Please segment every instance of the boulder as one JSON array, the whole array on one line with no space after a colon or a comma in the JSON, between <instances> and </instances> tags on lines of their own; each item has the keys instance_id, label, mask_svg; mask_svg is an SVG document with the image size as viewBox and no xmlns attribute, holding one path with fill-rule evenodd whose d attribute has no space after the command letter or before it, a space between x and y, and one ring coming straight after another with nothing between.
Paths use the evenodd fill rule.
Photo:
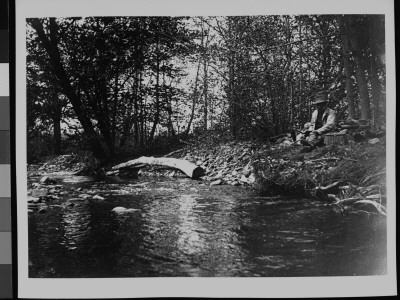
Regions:
<instances>
[{"instance_id":1,"label":"boulder","mask_svg":"<svg viewBox=\"0 0 400 300\"><path fill-rule=\"evenodd\" d=\"M239 178L240 182L248 184L246 183L250 183L249 182L246 176L244 175L242 175L240 179Z\"/></svg>"},{"instance_id":2,"label":"boulder","mask_svg":"<svg viewBox=\"0 0 400 300\"><path fill-rule=\"evenodd\" d=\"M47 208L45 207L41 207L38 211L38 213L43 213L47 212Z\"/></svg>"},{"instance_id":3,"label":"boulder","mask_svg":"<svg viewBox=\"0 0 400 300\"><path fill-rule=\"evenodd\" d=\"M380 140L377 138L372 138L374 139L371 139L367 142L372 145L377 144Z\"/></svg>"},{"instance_id":4,"label":"boulder","mask_svg":"<svg viewBox=\"0 0 400 300\"><path fill-rule=\"evenodd\" d=\"M221 171L218 171L217 175L213 178L217 180L219 179L222 179L223 177L223 170L219 170Z\"/></svg>"},{"instance_id":5,"label":"boulder","mask_svg":"<svg viewBox=\"0 0 400 300\"><path fill-rule=\"evenodd\" d=\"M116 207L112 209L113 212L120 213L125 213L138 211L139 209L128 208L120 207Z\"/></svg>"},{"instance_id":6,"label":"boulder","mask_svg":"<svg viewBox=\"0 0 400 300\"><path fill-rule=\"evenodd\" d=\"M210 183L210 186L216 185L220 185L222 182L222 180L220 179L217 180Z\"/></svg>"},{"instance_id":7,"label":"boulder","mask_svg":"<svg viewBox=\"0 0 400 300\"><path fill-rule=\"evenodd\" d=\"M47 196L48 192L49 191L45 188L41 188L37 189L33 189L32 192L32 196L35 197L42 197Z\"/></svg>"},{"instance_id":8,"label":"boulder","mask_svg":"<svg viewBox=\"0 0 400 300\"><path fill-rule=\"evenodd\" d=\"M35 197L29 196L27 200L28 203L38 203L40 202L40 198L39 197Z\"/></svg>"},{"instance_id":9,"label":"boulder","mask_svg":"<svg viewBox=\"0 0 400 300\"><path fill-rule=\"evenodd\" d=\"M40 179L40 184L52 185L57 183L57 181L56 180L51 178L47 176L45 176Z\"/></svg>"},{"instance_id":10,"label":"boulder","mask_svg":"<svg viewBox=\"0 0 400 300\"><path fill-rule=\"evenodd\" d=\"M255 182L256 179L254 173L251 173L248 178L248 182L251 184Z\"/></svg>"}]
</instances>

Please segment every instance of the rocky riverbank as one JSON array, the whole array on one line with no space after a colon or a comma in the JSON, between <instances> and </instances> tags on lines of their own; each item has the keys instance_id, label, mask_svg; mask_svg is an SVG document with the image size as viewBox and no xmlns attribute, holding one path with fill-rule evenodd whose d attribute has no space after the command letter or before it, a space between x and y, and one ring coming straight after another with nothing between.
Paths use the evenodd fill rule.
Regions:
<instances>
[{"instance_id":1,"label":"rocky riverbank","mask_svg":"<svg viewBox=\"0 0 400 300\"><path fill-rule=\"evenodd\" d=\"M205 170L205 175L200 179L206 184L215 185L250 186L265 196L285 196L314 197L327 202L337 204L346 209L349 204L360 206L372 207L375 212L385 214L386 196L386 151L385 138L378 138L366 139L357 143L353 141L346 145L332 145L318 148L309 153L301 153L302 147L292 142L289 138L283 137L274 143L259 141L240 141L230 140L214 134L187 141L185 146L163 156L186 160L199 166ZM76 174L94 162L89 158L79 159L79 155L63 155L51 159L43 163L29 166L30 174L43 175L59 171L68 171ZM184 177L187 176L178 170L155 166L146 166L139 171L139 176L157 176ZM103 176L107 170L103 169L90 175Z\"/></svg>"}]
</instances>

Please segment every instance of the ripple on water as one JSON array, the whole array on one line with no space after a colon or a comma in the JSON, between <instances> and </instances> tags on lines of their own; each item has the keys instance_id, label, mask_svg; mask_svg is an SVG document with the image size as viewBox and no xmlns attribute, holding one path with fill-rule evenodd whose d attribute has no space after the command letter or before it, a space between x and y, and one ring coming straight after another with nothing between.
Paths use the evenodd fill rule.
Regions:
<instances>
[{"instance_id":1,"label":"ripple on water","mask_svg":"<svg viewBox=\"0 0 400 300\"><path fill-rule=\"evenodd\" d=\"M378 245L383 245L385 230L373 228L370 222L361 222L335 214L329 207L315 206L311 200L278 198L270 199L256 197L243 188L221 187L211 189L207 186L188 179L178 180L174 179L143 181L143 179L108 183L92 182L92 177L78 176L66 176L62 181L74 187L95 188L110 194L104 201L92 201L70 209L54 209L46 214L30 214L29 219L29 257L32 264L30 276L83 277L95 274L101 277L192 276L282 276L342 275L350 273L373 274L374 270L367 265L378 265L378 260L383 261ZM137 209L139 213L120 215L112 213L112 209L118 206Z\"/></svg>"}]
</instances>

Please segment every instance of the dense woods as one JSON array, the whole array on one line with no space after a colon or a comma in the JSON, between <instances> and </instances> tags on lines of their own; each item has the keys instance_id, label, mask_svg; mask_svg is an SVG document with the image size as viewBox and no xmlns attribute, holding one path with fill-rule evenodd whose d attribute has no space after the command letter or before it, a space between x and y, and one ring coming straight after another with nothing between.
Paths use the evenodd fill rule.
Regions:
<instances>
[{"instance_id":1,"label":"dense woods","mask_svg":"<svg viewBox=\"0 0 400 300\"><path fill-rule=\"evenodd\" d=\"M312 97L323 90L329 94L330 107L337 111L338 117L369 121L373 126L382 127L385 123L385 20L383 15L287 15L283 16L190 17L108 17L27 19L27 116L29 159L36 159L42 155L53 153L60 154L71 146L90 150L99 162L107 162L117 154L127 152L138 153L162 147L168 142L184 140L189 135L210 130L220 130L236 139L260 138L265 139L301 127L309 120L312 110Z\"/></svg>"}]
</instances>

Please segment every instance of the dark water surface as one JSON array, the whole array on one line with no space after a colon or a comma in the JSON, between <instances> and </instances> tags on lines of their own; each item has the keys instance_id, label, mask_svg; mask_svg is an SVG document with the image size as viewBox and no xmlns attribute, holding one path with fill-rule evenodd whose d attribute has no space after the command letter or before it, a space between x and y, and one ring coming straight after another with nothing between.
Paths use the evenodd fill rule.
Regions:
<instances>
[{"instance_id":1,"label":"dark water surface","mask_svg":"<svg viewBox=\"0 0 400 300\"><path fill-rule=\"evenodd\" d=\"M304 199L268 199L256 196L246 187L212 186L188 179L153 179L110 182L95 182L83 177L65 177L57 180L67 187L91 189L106 200L75 201L75 206L62 208L55 206L43 214L29 213L29 277L94 277L222 276L227 277L310 276L377 275L386 273L386 219L379 216L356 215L344 216L322 202ZM130 212L119 214L111 210L119 206L136 209ZM53 204L63 204L69 197L65 196Z\"/></svg>"}]
</instances>

